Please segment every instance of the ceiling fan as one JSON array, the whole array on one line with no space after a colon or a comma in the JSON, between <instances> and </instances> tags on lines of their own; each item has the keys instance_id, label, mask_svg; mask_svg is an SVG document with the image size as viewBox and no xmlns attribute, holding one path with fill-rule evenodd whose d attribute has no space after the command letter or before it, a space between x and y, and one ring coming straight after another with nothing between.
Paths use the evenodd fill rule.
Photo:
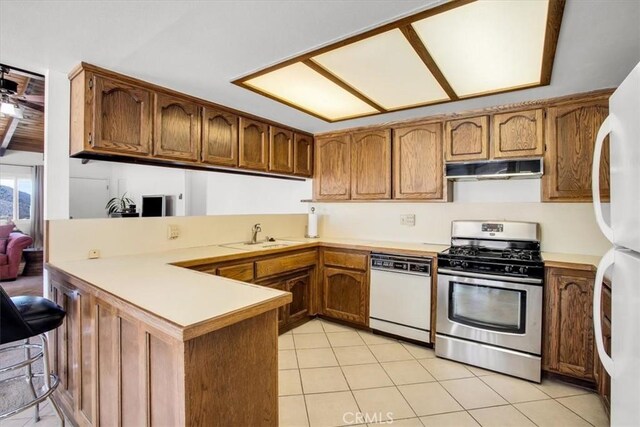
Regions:
<instances>
[{"instance_id":1,"label":"ceiling fan","mask_svg":"<svg viewBox=\"0 0 640 427\"><path fill-rule=\"evenodd\" d=\"M20 119L24 117L22 106L42 112L44 111L44 97L40 95L32 95L24 93L18 94L18 82L5 78L5 74L9 74L11 71L7 66L0 66L0 114Z\"/></svg>"}]
</instances>

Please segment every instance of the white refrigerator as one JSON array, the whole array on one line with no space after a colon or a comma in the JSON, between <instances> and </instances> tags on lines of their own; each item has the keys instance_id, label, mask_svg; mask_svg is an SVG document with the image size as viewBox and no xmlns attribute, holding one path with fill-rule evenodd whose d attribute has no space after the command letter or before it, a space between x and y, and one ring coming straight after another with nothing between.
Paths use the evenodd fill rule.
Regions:
<instances>
[{"instance_id":1,"label":"white refrigerator","mask_svg":"<svg viewBox=\"0 0 640 427\"><path fill-rule=\"evenodd\" d=\"M640 422L640 64L638 64L609 99L609 115L597 134L592 171L592 187L596 220L605 236L612 242L612 247L604 256L599 264L595 281L593 315L597 349L601 362L611 377L611 426L638 426ZM600 314L602 282L604 274L608 270L610 275L612 292L611 325L611 358L604 351ZM610 224L603 217L599 191L599 167L603 141L609 135L610 165Z\"/></svg>"}]
</instances>

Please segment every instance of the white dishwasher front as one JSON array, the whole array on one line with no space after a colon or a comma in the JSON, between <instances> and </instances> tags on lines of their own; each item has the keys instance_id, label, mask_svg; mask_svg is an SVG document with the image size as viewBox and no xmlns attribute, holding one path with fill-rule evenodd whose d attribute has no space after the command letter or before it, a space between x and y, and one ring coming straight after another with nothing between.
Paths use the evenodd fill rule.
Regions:
<instances>
[{"instance_id":1,"label":"white dishwasher front","mask_svg":"<svg viewBox=\"0 0 640 427\"><path fill-rule=\"evenodd\" d=\"M411 257L399 255L373 253L371 257L370 298L370 327L375 330L426 343L430 343L431 305L431 258Z\"/></svg>"}]
</instances>

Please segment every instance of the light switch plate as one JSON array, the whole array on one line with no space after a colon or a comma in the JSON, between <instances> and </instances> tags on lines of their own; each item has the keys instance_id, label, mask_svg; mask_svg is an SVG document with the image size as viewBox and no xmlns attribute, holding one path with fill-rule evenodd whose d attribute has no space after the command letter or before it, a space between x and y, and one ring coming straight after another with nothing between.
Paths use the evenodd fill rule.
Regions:
<instances>
[{"instance_id":1,"label":"light switch plate","mask_svg":"<svg viewBox=\"0 0 640 427\"><path fill-rule=\"evenodd\" d=\"M401 215L401 224L407 226L411 226L411 227L415 226L415 214L403 214L405 215Z\"/></svg>"},{"instance_id":2,"label":"light switch plate","mask_svg":"<svg viewBox=\"0 0 640 427\"><path fill-rule=\"evenodd\" d=\"M174 240L178 238L180 234L179 228L178 225L173 224L169 224L167 230L167 238L170 240Z\"/></svg>"}]
</instances>

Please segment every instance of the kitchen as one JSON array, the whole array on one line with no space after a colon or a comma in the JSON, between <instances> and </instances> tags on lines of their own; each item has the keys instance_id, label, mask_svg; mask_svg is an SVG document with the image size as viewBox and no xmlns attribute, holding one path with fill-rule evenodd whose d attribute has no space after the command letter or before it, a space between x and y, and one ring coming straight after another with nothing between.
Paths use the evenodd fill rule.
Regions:
<instances>
[{"instance_id":1,"label":"kitchen","mask_svg":"<svg viewBox=\"0 0 640 427\"><path fill-rule=\"evenodd\" d=\"M150 39L136 39L136 47L110 61L113 48L83 55L71 47L48 67L23 52L32 45L10 35L6 10L20 15L13 2L3 2L2 62L47 75L45 161L48 279L44 294L66 309L66 321L50 334L52 366L59 379L54 399L71 424L348 425L392 421L407 425L630 425L639 408L627 379L638 373L618 359L638 360L605 329L611 325L615 336L615 312L633 315L616 294L615 277L596 267L613 243L633 250L632 230L628 239L605 230L630 220L622 215L639 207L616 204L615 182L623 158L631 164L623 173L637 174L632 152L603 151L592 181L597 131L611 127L611 144L620 125L632 126L635 120L604 120L612 115L616 99L633 95L633 87L611 96L639 61L638 13L636 2L532 2L520 10L516 2L377 2L378 10L223 76L215 92L201 73L213 65L179 79L172 71L155 71L148 56L166 50L134 17L144 13L144 3L133 2L121 28L138 25ZM201 216L68 220L70 161L88 160L87 167L102 163L145 165L159 171L168 166L188 177L205 177L210 187ZM495 63L536 56L535 81L509 81L532 70L514 65L512 77L456 72L432 31L472 7L488 8L448 43L478 61L465 45L484 20L506 12L509 26L545 35L537 43L514 37L519 49L491 49ZM282 2L271 2L271 13L254 3L251 14L361 14L361 4L332 5L307 2L289 11ZM175 36L191 17L185 10L175 17L175 4L160 5L154 15ZM388 79L391 92L353 74L367 64L366 55L382 51L403 67L381 62L368 72L373 82ZM292 209L251 209L293 188ZM196 68L190 49L176 51L183 71ZM303 99L295 89L320 81L314 98ZM91 34L103 31L123 45L127 37L100 24ZM236 200L236 211L220 215L209 209ZM240 12L229 2L188 8L221 6L230 17ZM184 191L185 212L201 195ZM114 13L109 1L96 6L107 16ZM217 176L242 184L221 188ZM37 52L58 51L44 39ZM48 6L53 22L68 22ZM618 101L617 118L632 101ZM324 90L328 104L313 103ZM608 53L616 66L602 66ZM508 390L526 390L521 400ZM21 411L25 424L33 411Z\"/></svg>"}]
</instances>

